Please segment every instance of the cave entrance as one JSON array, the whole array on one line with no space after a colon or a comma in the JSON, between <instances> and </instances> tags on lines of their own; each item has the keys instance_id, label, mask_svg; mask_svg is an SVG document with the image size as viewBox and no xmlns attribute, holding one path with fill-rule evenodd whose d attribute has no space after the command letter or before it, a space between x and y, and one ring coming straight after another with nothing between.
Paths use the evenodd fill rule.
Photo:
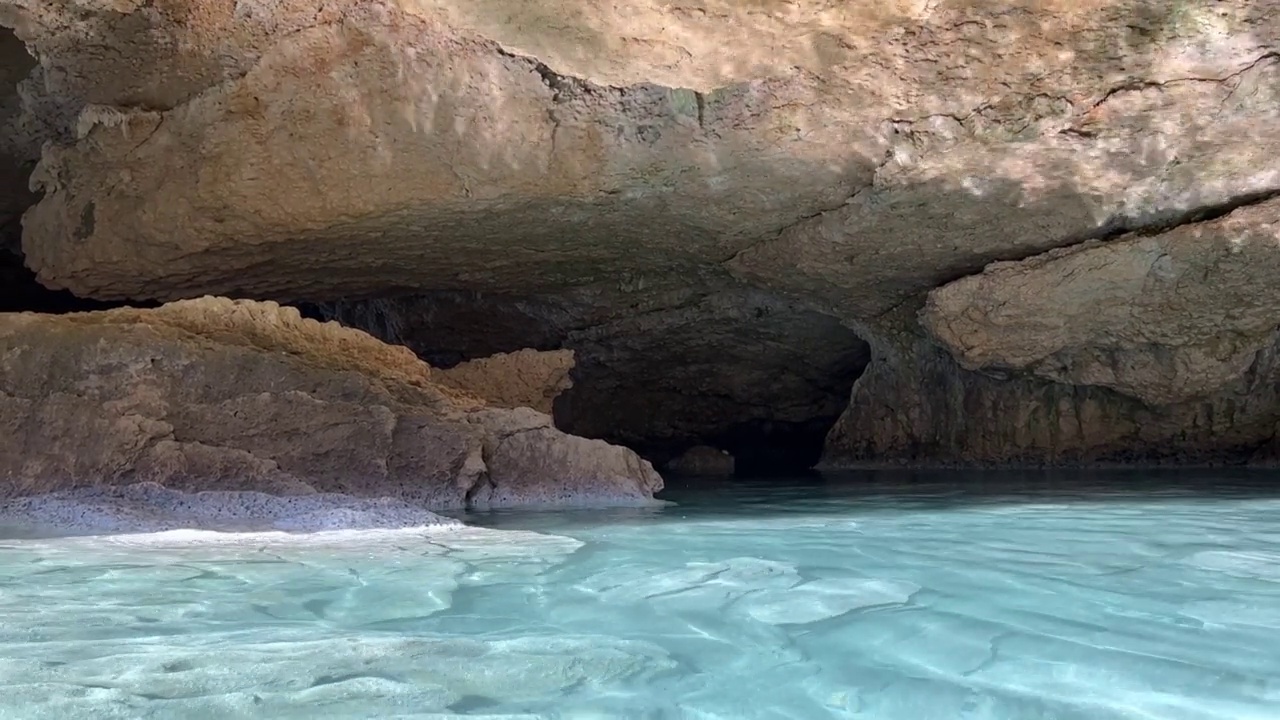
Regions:
<instances>
[{"instance_id":1,"label":"cave entrance","mask_svg":"<svg viewBox=\"0 0 1280 720\"><path fill-rule=\"evenodd\" d=\"M25 266L21 253L10 249L0 249L0 312L35 312L55 314L101 310L125 306L154 307L158 303L110 303L81 298L65 290L51 290L40 283L33 272Z\"/></svg>"},{"instance_id":2,"label":"cave entrance","mask_svg":"<svg viewBox=\"0 0 1280 720\"><path fill-rule=\"evenodd\" d=\"M835 318L761 290L728 283L714 289L698 288L662 287L643 297L620 298L599 287L535 297L463 292L435 292L402 297L325 303L306 312L364 330L388 342L406 345L433 366L448 368L462 361L528 348L539 350L568 349L575 350L574 386L555 399L556 426L572 434L602 439L634 449L661 469L688 449L704 445L732 454L736 476L786 475L806 472L819 461L827 432L847 406L852 386L869 363L869 345Z\"/></svg>"}]
</instances>

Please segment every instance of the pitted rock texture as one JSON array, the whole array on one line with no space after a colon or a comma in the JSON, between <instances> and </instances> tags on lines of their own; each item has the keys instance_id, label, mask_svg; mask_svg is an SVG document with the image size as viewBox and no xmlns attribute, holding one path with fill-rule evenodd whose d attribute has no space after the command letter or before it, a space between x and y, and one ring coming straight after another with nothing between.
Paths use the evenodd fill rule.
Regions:
<instances>
[{"instance_id":1,"label":"pitted rock texture","mask_svg":"<svg viewBox=\"0 0 1280 720\"><path fill-rule=\"evenodd\" d=\"M743 277L805 291L837 290L845 314L875 314L965 268L976 270L992 259L1031 253L1278 186L1275 162L1277 0L1217 2L1147 0L903 3L860 12L823 0L731 10L730 4L539 2L513 13L445 0L225 3L200 0L166 3L5 0L6 18L43 62L46 93L82 103L72 142L48 149L35 179L46 195L27 220L27 259L45 282L99 298L175 297L209 291L312 300L413 288L544 291L625 272L675 272L724 260ZM633 40L583 44L624 24L634 29ZM571 16L575 32L555 32L551 15Z\"/></svg>"},{"instance_id":2,"label":"pitted rock texture","mask_svg":"<svg viewBox=\"0 0 1280 720\"><path fill-rule=\"evenodd\" d=\"M896 353L897 362L878 360L856 384L850 408L828 438L829 461L877 462L886 459L964 463L1255 462L1274 464L1280 409L1280 297L1273 286L1280 264L1280 203L1279 199L1243 207L1222 217L1177 227L1167 232L1087 243L1016 262L999 263L933 291L920 315L934 342L922 339Z\"/></svg>"},{"instance_id":3,"label":"pitted rock texture","mask_svg":"<svg viewBox=\"0 0 1280 720\"><path fill-rule=\"evenodd\" d=\"M1131 237L1104 243L1091 242L1017 262L1000 263L931 292L922 318L925 328L969 370L1023 371L1064 384L1106 387L1150 405L1167 405L1204 398L1243 376L1273 339L1280 324L1280 292L1273 286L1280 275L1280 199L1236 211L1223 219L1181 227L1160 235Z\"/></svg>"},{"instance_id":4,"label":"pitted rock texture","mask_svg":"<svg viewBox=\"0 0 1280 720\"><path fill-rule=\"evenodd\" d=\"M396 497L437 508L552 503L645 503L663 486L660 477L631 451L558 432L547 415L528 409L498 409L433 380L433 371L405 348L386 345L360 331L301 318L296 310L268 303L206 298L172 303L153 310L128 309L54 316L29 313L0 315L0 467L4 495L50 492L89 485L152 482L183 490L256 490L280 494L336 492L359 496Z\"/></svg>"},{"instance_id":5,"label":"pitted rock texture","mask_svg":"<svg viewBox=\"0 0 1280 720\"><path fill-rule=\"evenodd\" d=\"M528 348L509 353L501 353L462 363L451 368L437 371L434 376L438 383L464 391L483 399L490 405L506 408L528 407L545 414L552 414L554 400L573 385L569 372L574 368L574 355L571 350L537 351Z\"/></svg>"},{"instance_id":6,"label":"pitted rock texture","mask_svg":"<svg viewBox=\"0 0 1280 720\"><path fill-rule=\"evenodd\" d=\"M575 387L558 399L555 412L575 431L672 451L733 436L754 446L769 427L808 428L830 422L832 402L872 358L827 446L828 463L859 460L868 453L903 459L1091 456L1125 451L1134 418L1155 412L1155 427L1187 433L1206 453L1252 437L1266 356L1251 324L1238 353L1217 344L1204 323L1190 322L1174 359L1140 347L1122 324L1074 327L1071 341L1001 380L990 374L1028 338L992 341L993 357L951 359L916 318L929 291L985 268L1095 241L1106 244L1210 219L1280 193L1280 0L896 0L872 3L603 0L389 0L283 1L0 0L0 17L40 60L21 94L23 126L49 141L32 179L43 198L24 218L23 253L43 283L104 300L177 298L206 293L340 304L340 316L380 315L426 358L449 348L472 360L484 344L576 351ZM416 329L423 299L476 292L476 306L537 320L519 332L549 340L511 345L506 338L437 340ZM1091 426L1076 435L1011 427L1015 417L1043 415L1047 427L1071 422L1061 398L1077 398ZM753 319L758 297L795 310ZM435 325L451 326L474 310L460 306L451 318L432 308ZM686 348L651 354L669 328ZM1222 398L1248 387L1244 416ZM1100 348L1124 348L1121 361L1084 357ZM1202 398L1213 420L1196 419L1190 394ZM1024 447L992 445L1031 432ZM976 420L968 407L1002 412Z\"/></svg>"}]
</instances>

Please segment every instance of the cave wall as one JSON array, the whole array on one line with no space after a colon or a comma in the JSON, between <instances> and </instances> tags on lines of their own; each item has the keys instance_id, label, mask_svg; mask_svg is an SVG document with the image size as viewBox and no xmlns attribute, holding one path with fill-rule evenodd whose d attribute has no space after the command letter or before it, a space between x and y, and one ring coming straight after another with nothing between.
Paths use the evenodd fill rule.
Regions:
<instances>
[{"instance_id":1,"label":"cave wall","mask_svg":"<svg viewBox=\"0 0 1280 720\"><path fill-rule=\"evenodd\" d=\"M439 292L395 299L346 301L321 305L319 314L368 331L385 340L409 346L433 364L446 368L460 361L526 347L546 350L565 348L575 351L574 385L556 400L556 425L575 434L605 439L632 447L661 464L693 445L710 444L735 454L741 469L806 468L818 461L826 433L845 408L850 388L868 361L868 345L836 319L802 304L720 277L692 286L655 279L580 288L570 293L526 297L492 294Z\"/></svg>"},{"instance_id":2,"label":"cave wall","mask_svg":"<svg viewBox=\"0 0 1280 720\"><path fill-rule=\"evenodd\" d=\"M106 302L77 296L69 291L50 289L38 280L35 272L27 267L21 245L23 214L39 200L41 196L30 189L30 176L37 164L43 143L60 135L59 121L65 120L65 113L49 110L56 105L43 91L43 72L20 38L10 28L0 27L0 312L34 311L56 313L98 310L119 306L120 302ZM153 306L157 303L142 301L140 305Z\"/></svg>"},{"instance_id":3,"label":"cave wall","mask_svg":"<svg viewBox=\"0 0 1280 720\"><path fill-rule=\"evenodd\" d=\"M48 142L32 177L42 198L26 216L22 256L44 285L104 301L166 300L210 293L305 303L445 364L521 347L575 349L577 382L555 407L562 425L666 455L694 441L752 449L810 442L832 421L824 462L984 462L1226 457L1245 460L1275 438L1272 305L1241 298L1270 298L1274 220L1262 210L1280 191L1280 0L979 1L750 4L540 0L515 6L441 0L244 4L0 0L0 17L41 61L24 82L21 121Z\"/></svg>"},{"instance_id":4,"label":"cave wall","mask_svg":"<svg viewBox=\"0 0 1280 720\"><path fill-rule=\"evenodd\" d=\"M1210 464L1252 462L1272 464L1280 418L1280 296L1273 284L1280 271L1280 193L1266 194L1196 215L1171 228L1079 244L1020 261L999 263L931 291L922 306L898 313L910 345L896 347L894 357L875 361L855 387L850 407L830 435L826 463L830 466L889 462L979 464L1182 463Z\"/></svg>"}]
</instances>

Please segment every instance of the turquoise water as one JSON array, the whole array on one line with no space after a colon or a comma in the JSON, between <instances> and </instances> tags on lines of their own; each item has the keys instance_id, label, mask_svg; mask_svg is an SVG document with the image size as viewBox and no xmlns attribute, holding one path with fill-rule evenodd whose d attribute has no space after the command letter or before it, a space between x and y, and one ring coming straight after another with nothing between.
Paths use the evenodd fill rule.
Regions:
<instances>
[{"instance_id":1,"label":"turquoise water","mask_svg":"<svg viewBox=\"0 0 1280 720\"><path fill-rule=\"evenodd\" d=\"M680 504L659 509L491 514L467 519L486 529L231 537L173 533L152 536L0 541L0 718L433 718L866 718L878 720L1243 720L1280 718L1280 497L1213 476L1132 487L1122 475L1104 478L1114 490L1054 487L1041 476L1014 477L1023 490L985 483L959 493L951 483L868 487L862 477L788 485L740 484L672 494Z\"/></svg>"}]
</instances>

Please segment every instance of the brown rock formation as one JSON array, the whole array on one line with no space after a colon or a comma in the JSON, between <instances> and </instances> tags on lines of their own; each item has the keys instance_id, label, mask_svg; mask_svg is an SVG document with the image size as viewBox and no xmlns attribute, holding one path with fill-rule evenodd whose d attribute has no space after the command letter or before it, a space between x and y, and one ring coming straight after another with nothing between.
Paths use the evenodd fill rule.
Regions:
<instances>
[{"instance_id":1,"label":"brown rock formation","mask_svg":"<svg viewBox=\"0 0 1280 720\"><path fill-rule=\"evenodd\" d=\"M829 439L834 455L865 461L888 457L963 462L1098 462L1130 460L1212 462L1267 458L1254 450L1273 441L1280 416L1280 298L1273 286L1280 267L1280 199L1237 209L1226 216L1150 235L1130 235L1107 242L1090 242L1016 262L1000 263L931 292L920 319L948 355L922 339L901 354L908 362L876 364L858 383L851 408Z\"/></svg>"},{"instance_id":2,"label":"brown rock formation","mask_svg":"<svg viewBox=\"0 0 1280 720\"><path fill-rule=\"evenodd\" d=\"M1211 317L1230 308L1211 283L1251 288L1265 269L1227 261L1195 273L1200 251L1176 229L1228 214L1246 224L1266 222L1247 208L1280 194L1280 0L977 0L753 3L568 0L362 0L261 2L97 0L0 0L0 17L42 62L27 80L21 114L33 137L51 138L33 178L44 196L26 216L22 251L42 282L100 299L177 298L212 293L323 303L326 311L429 356L454 353L453 362L526 347L577 352L576 384L555 405L564 427L672 454L692 444L736 438L746 448L780 430L812 433L840 413L849 387L869 361L827 446L827 461L1077 459L1171 454L1237 456L1275 433L1266 299L1215 328ZM1086 318L1084 292L1109 302L1132 298L1140 281L1154 292L1133 318L1115 310ZM1000 261L1018 261L1069 248L938 292L922 327L916 317L929 292ZM1061 280L1024 315L1001 316L995 306ZM1144 257L1167 242L1175 269L1139 280ZM955 302L987 310L961 318Z\"/></svg>"},{"instance_id":3,"label":"brown rock formation","mask_svg":"<svg viewBox=\"0 0 1280 720\"><path fill-rule=\"evenodd\" d=\"M1208 398L1227 384L1240 379L1273 342L1280 322L1280 292L1272 286L1280 274L1280 199L1242 209L1219 220L1184 226L1159 235L1128 237L1105 243L1091 242L1017 262L1002 263L933 291L921 317L925 328L969 370L1021 371L1059 383L1110 388L1155 407Z\"/></svg>"},{"instance_id":4,"label":"brown rock formation","mask_svg":"<svg viewBox=\"0 0 1280 720\"><path fill-rule=\"evenodd\" d=\"M300 318L296 310L265 303L207 298L173 303L154 310L117 310L72 315L6 314L0 316L0 468L6 493L53 491L84 485L153 481L180 489L263 489L280 493L341 492L365 496L395 496L440 508L538 503L646 502L663 484L650 465L623 448L564 434L551 426L551 418L533 410L492 409L476 398L438 384L430 368L404 348L388 346L359 331Z\"/></svg>"},{"instance_id":5,"label":"brown rock formation","mask_svg":"<svg viewBox=\"0 0 1280 720\"><path fill-rule=\"evenodd\" d=\"M437 383L458 389L480 398L493 406L505 408L527 407L548 415L552 413L554 400L573 385L569 375L574 365L574 356L571 350L543 351L524 349L510 353L501 353L460 364L448 369L435 371L434 377Z\"/></svg>"}]
</instances>

